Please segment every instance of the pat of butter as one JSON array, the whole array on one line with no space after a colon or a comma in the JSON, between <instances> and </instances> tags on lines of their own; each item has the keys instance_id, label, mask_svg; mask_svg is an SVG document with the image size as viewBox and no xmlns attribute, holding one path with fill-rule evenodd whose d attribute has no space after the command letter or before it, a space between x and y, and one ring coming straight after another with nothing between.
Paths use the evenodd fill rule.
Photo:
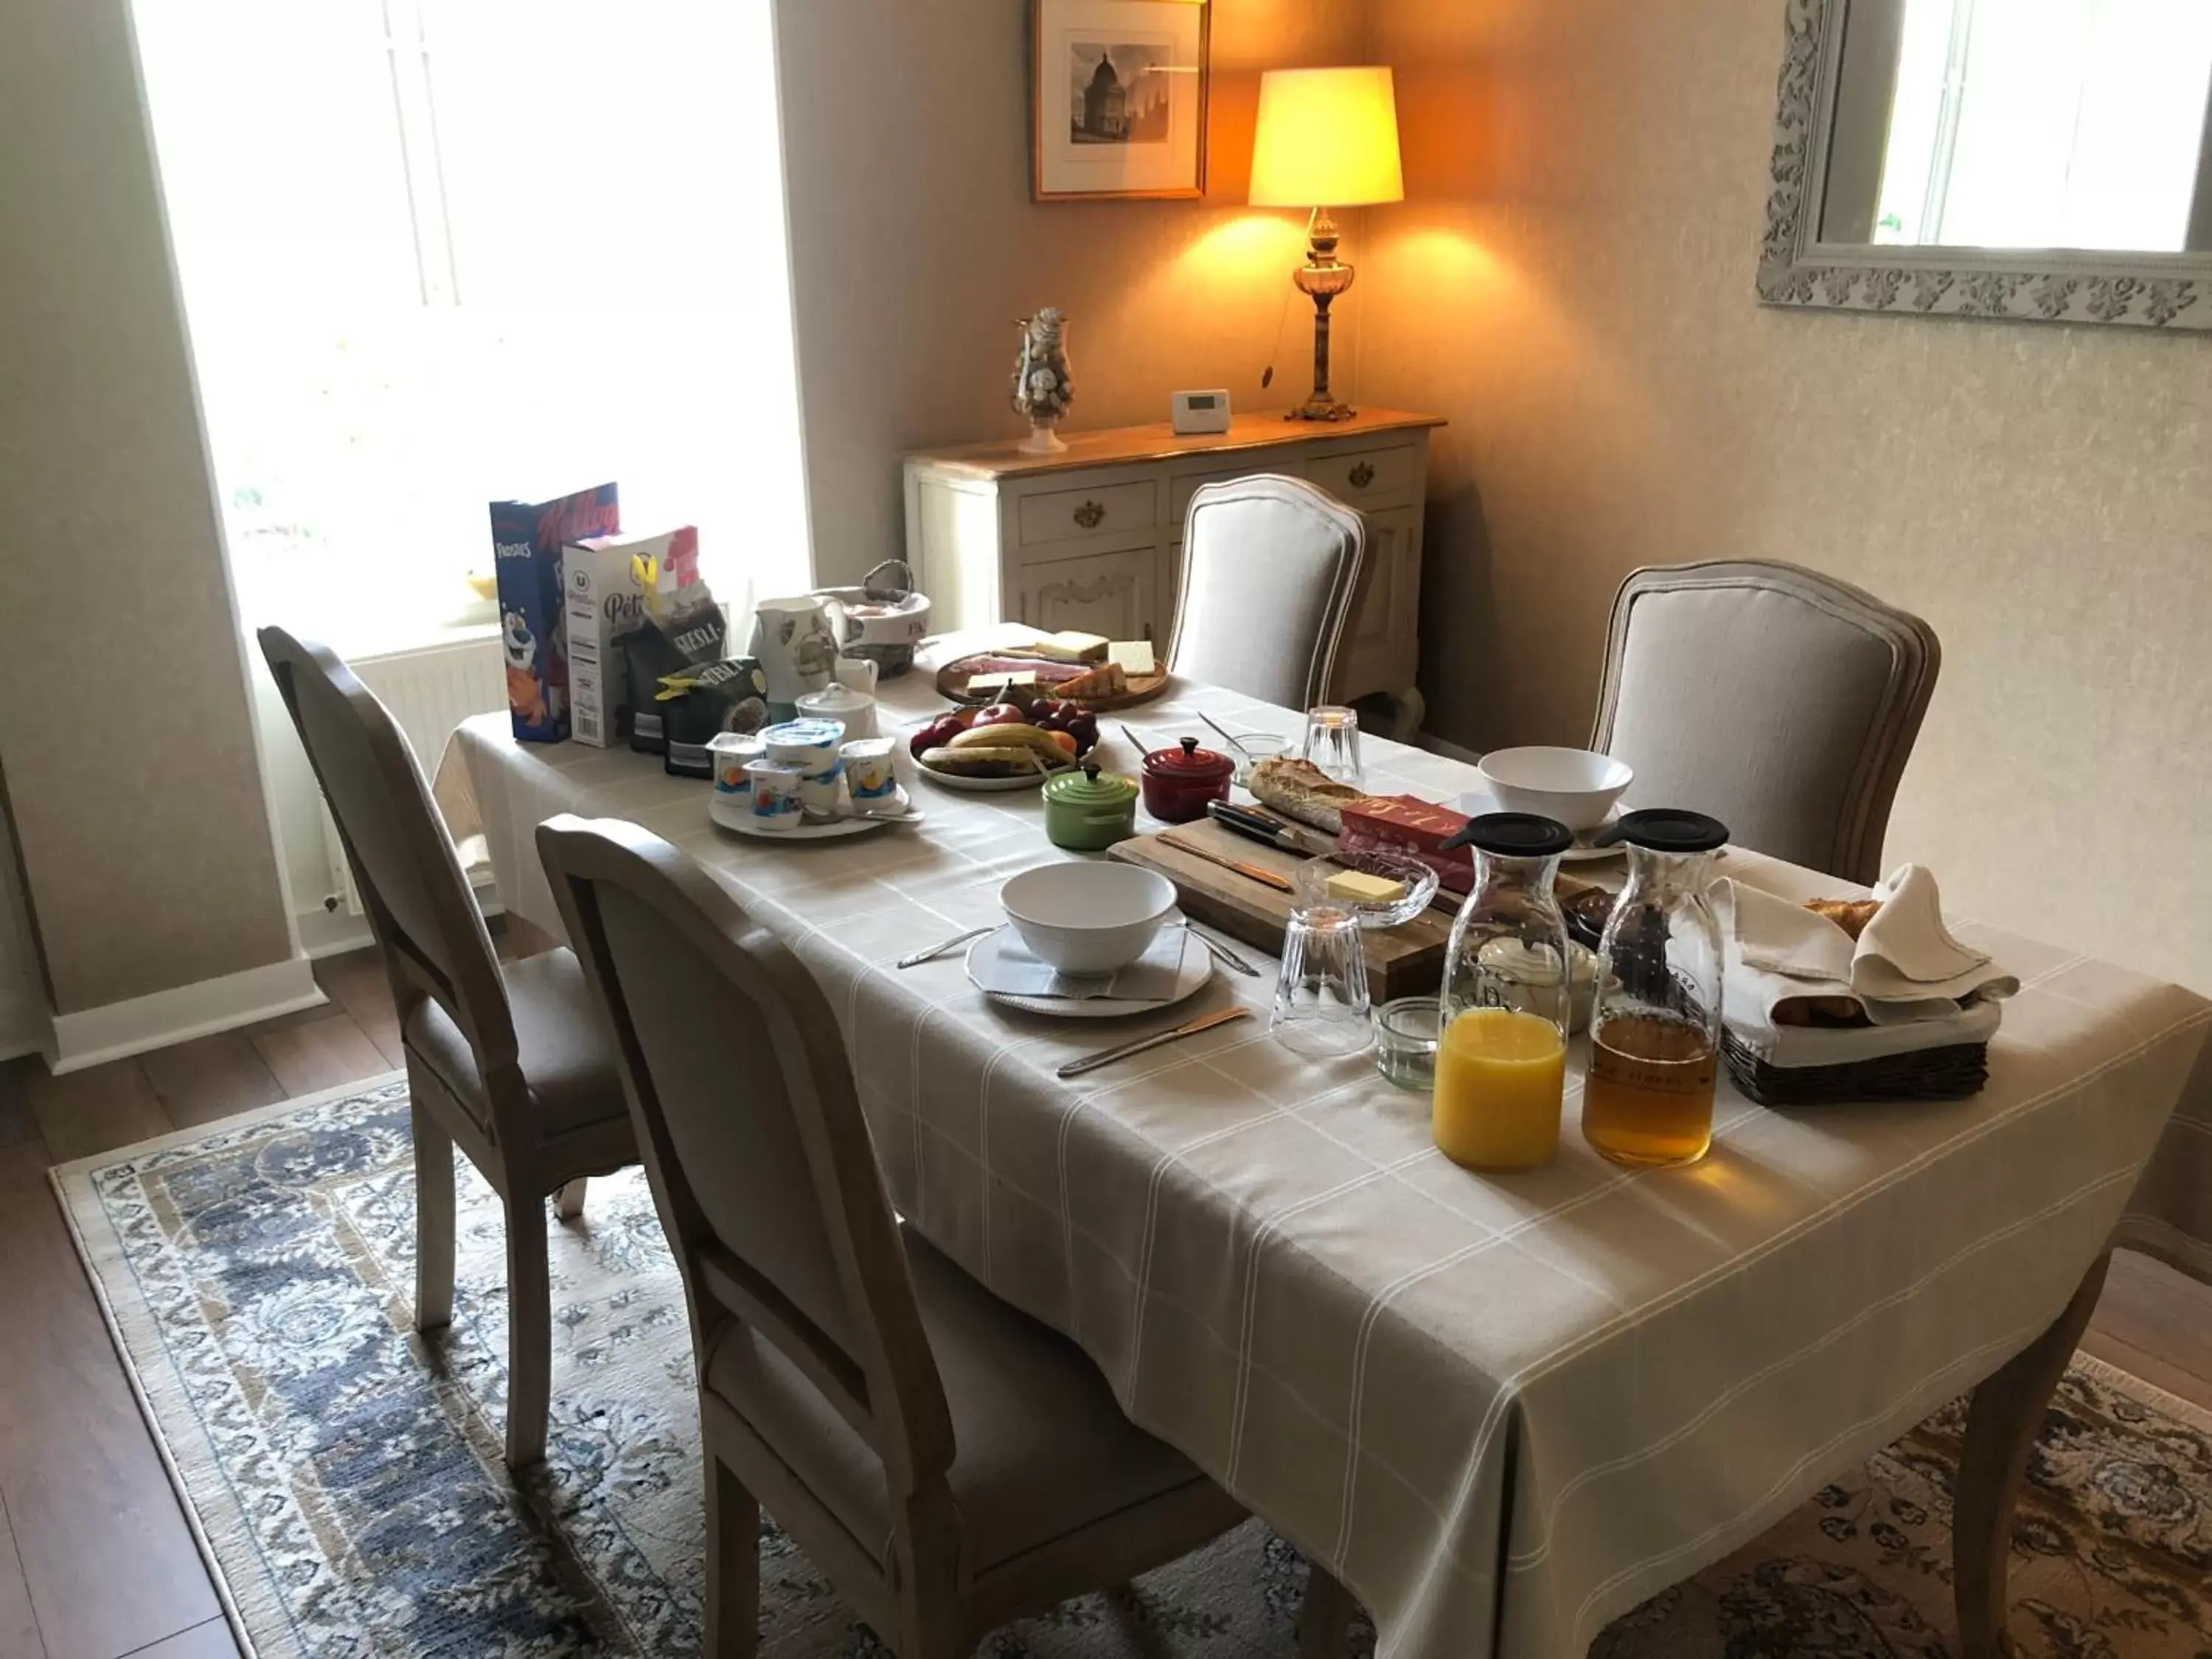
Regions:
<instances>
[{"instance_id":1,"label":"pat of butter","mask_svg":"<svg viewBox=\"0 0 2212 1659\"><path fill-rule=\"evenodd\" d=\"M1107 661L1122 669L1125 674L1133 676L1149 675L1157 671L1157 658L1152 644L1147 641L1110 643L1108 648Z\"/></svg>"},{"instance_id":2,"label":"pat of butter","mask_svg":"<svg viewBox=\"0 0 2212 1659\"><path fill-rule=\"evenodd\" d=\"M1387 879L1360 872L1346 870L1330 874L1325 884L1327 892L1331 896L1352 902L1383 903L1403 897L1407 890L1402 881Z\"/></svg>"}]
</instances>

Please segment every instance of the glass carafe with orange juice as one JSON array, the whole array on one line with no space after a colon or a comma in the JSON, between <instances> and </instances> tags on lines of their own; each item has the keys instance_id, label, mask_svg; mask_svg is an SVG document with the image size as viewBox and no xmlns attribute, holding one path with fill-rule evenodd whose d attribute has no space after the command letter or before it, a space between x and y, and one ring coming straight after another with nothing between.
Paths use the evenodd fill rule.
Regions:
<instances>
[{"instance_id":1,"label":"glass carafe with orange juice","mask_svg":"<svg viewBox=\"0 0 2212 1659\"><path fill-rule=\"evenodd\" d=\"M1704 1158L1710 1146L1722 1030L1722 944L1717 923L1705 897L1713 853L1728 839L1725 826L1703 814L1660 808L1628 813L1598 838L1601 844L1626 843L1629 860L1627 880L1604 928L1582 1115L1583 1137L1613 1162L1639 1167L1689 1164Z\"/></svg>"},{"instance_id":2,"label":"glass carafe with orange juice","mask_svg":"<svg viewBox=\"0 0 2212 1659\"><path fill-rule=\"evenodd\" d=\"M1572 844L1571 831L1552 819L1527 814L1494 813L1474 818L1444 844L1474 848L1475 882L1453 926L1444 963L1432 1104L1432 1133L1438 1147L1455 1163L1480 1170L1504 1171L1535 1168L1555 1156L1560 1125L1571 993L1566 931L1552 888L1559 855Z\"/></svg>"}]
</instances>

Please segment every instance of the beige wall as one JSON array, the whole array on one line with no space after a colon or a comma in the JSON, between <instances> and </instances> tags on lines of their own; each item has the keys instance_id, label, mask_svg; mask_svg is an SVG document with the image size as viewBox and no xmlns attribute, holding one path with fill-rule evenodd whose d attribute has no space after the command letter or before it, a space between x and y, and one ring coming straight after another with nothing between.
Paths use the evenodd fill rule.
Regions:
<instances>
[{"instance_id":1,"label":"beige wall","mask_svg":"<svg viewBox=\"0 0 2212 1659\"><path fill-rule=\"evenodd\" d=\"M248 714L243 669L122 0L10 0L0 79L9 135L0 154L0 480L9 550L0 561L0 763L56 1010L69 1013L285 959L291 954Z\"/></svg>"},{"instance_id":2,"label":"beige wall","mask_svg":"<svg viewBox=\"0 0 2212 1659\"><path fill-rule=\"evenodd\" d=\"M1019 318L1048 303L1067 312L1076 398L1071 430L1164 420L1174 388L1226 386L1238 408L1282 407L1304 395L1310 380L1310 309L1290 313L1273 387L1258 387L1304 240L1297 216L1243 207L1261 68L1358 60L1366 28L1363 0L1213 0L1212 165L1208 202L1033 204L1029 185L1027 0L777 0L800 387L817 576L842 581L904 547L896 456L915 447L1018 434L1025 428L1006 404ZM1348 365L1358 346L1358 290L1338 309L1337 349ZM1350 221L1345 257L1358 259L1359 223Z\"/></svg>"},{"instance_id":3,"label":"beige wall","mask_svg":"<svg viewBox=\"0 0 2212 1659\"><path fill-rule=\"evenodd\" d=\"M1437 733L1471 744L1587 738L1611 590L1634 565L1733 554L1790 558L1845 576L1928 617L1944 644L1942 678L1892 822L1888 855L1930 862L1956 906L2212 989L2212 337L1759 309L1752 299L1782 32L1779 0L1374 1L1372 47L1397 67L1411 201L1374 213L1358 385L1366 397L1447 414L1430 515L1423 677Z\"/></svg>"}]
</instances>

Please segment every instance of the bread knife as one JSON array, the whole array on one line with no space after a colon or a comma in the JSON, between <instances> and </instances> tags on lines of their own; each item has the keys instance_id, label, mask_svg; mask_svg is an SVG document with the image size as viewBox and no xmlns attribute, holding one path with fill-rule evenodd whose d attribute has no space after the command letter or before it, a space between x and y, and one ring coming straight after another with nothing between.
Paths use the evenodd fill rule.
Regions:
<instances>
[{"instance_id":1,"label":"bread knife","mask_svg":"<svg viewBox=\"0 0 2212 1659\"><path fill-rule=\"evenodd\" d=\"M1211 801L1207 806L1208 814L1226 830L1275 848L1310 856L1327 855L1335 851L1335 842L1322 832L1292 824L1261 811L1221 801Z\"/></svg>"}]
</instances>

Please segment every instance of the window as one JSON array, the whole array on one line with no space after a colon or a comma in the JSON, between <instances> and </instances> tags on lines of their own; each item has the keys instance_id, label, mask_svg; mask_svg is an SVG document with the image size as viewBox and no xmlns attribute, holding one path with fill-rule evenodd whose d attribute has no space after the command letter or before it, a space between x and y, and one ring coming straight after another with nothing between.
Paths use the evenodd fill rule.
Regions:
<instances>
[{"instance_id":1,"label":"window","mask_svg":"<svg viewBox=\"0 0 2212 1659\"><path fill-rule=\"evenodd\" d=\"M2212 83L2212 0L1906 0L1889 136L1874 235L1876 242L2003 247L2181 251L2185 246L2204 139L2208 83Z\"/></svg>"},{"instance_id":2,"label":"window","mask_svg":"<svg viewBox=\"0 0 2212 1659\"><path fill-rule=\"evenodd\" d=\"M732 607L808 580L769 0L134 0L148 96L240 603L250 619L283 619L357 651L489 611L464 579L490 568L487 503L617 480L627 531L699 525L702 568Z\"/></svg>"}]
</instances>

